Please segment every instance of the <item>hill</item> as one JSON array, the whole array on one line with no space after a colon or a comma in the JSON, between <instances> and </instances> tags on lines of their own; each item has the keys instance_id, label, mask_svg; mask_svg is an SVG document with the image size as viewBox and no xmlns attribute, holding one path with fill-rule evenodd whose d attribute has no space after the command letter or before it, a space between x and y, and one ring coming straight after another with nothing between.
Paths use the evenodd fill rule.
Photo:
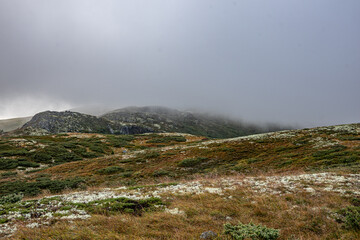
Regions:
<instances>
[{"instance_id":1,"label":"hill","mask_svg":"<svg viewBox=\"0 0 360 240\"><path fill-rule=\"evenodd\" d=\"M103 118L120 123L130 123L146 127L151 129L155 132L178 132L204 136L215 138L224 138L248 135L268 131L273 131L280 130L279 128L265 129L262 127L250 124L246 124L239 121L232 120L221 116L215 116L207 114L203 114L194 112L186 112L168 108L162 107L146 106L148 107L130 107L116 110L102 115Z\"/></svg>"},{"instance_id":2,"label":"hill","mask_svg":"<svg viewBox=\"0 0 360 240\"><path fill-rule=\"evenodd\" d=\"M22 135L26 134L33 135L54 134L72 132L102 133L107 134L136 134L150 132L160 133L167 132L177 132L209 137L214 138L225 138L241 136L272 131L281 130L281 127L275 127L267 128L252 124L247 124L220 116L216 116L208 114L185 112L163 107L129 107L109 112L98 117L81 113L69 111L62 112L48 111L36 114L34 117L18 130L14 131L15 134Z\"/></svg>"},{"instance_id":3,"label":"hill","mask_svg":"<svg viewBox=\"0 0 360 240\"><path fill-rule=\"evenodd\" d=\"M204 232L211 230L218 234L218 239L232 239L233 235L240 234L241 227L249 230L253 228L273 234L281 239L358 239L360 233L357 217L360 212L360 123L309 129L291 130L225 139L208 140L204 137L178 133L151 133L136 135L114 135L87 133L74 133L40 136L2 136L0 142L1 170L0 192L1 220L0 229L6 237L17 227L12 239L197 239ZM25 194L25 201L17 201L21 198L20 193Z\"/></svg>"},{"instance_id":4,"label":"hill","mask_svg":"<svg viewBox=\"0 0 360 240\"><path fill-rule=\"evenodd\" d=\"M6 132L14 130L21 127L22 126L32 118L30 117L25 117L21 118L16 118L0 120L0 132L1 130L5 132Z\"/></svg>"},{"instance_id":5,"label":"hill","mask_svg":"<svg viewBox=\"0 0 360 240\"><path fill-rule=\"evenodd\" d=\"M113 134L136 134L141 133L150 132L151 130L138 126L131 124L120 124L111 122L103 118L100 118L90 115L67 111L63 112L47 111L46 112L38 113L28 122L16 132L19 133L32 135L55 134L59 133L76 132L96 133Z\"/></svg>"}]
</instances>

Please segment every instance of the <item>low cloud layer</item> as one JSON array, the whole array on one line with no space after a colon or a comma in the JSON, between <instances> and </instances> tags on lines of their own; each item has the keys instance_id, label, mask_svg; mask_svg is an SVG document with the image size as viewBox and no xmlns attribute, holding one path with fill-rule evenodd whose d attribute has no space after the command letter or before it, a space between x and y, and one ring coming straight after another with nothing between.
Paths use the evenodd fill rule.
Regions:
<instances>
[{"instance_id":1,"label":"low cloud layer","mask_svg":"<svg viewBox=\"0 0 360 240\"><path fill-rule=\"evenodd\" d=\"M360 27L360 2L356 0L340 1L335 0L299 1L277 0L273 1L181 0L127 0L123 1L109 0L64 0L60 1L38 0L31 1L3 0L0 5L0 118L27 116L39 111L50 109L57 110L92 104L119 107L130 105L160 105L184 109L195 108L229 115L250 121L295 124L310 126L356 122L360 121Z\"/></svg>"}]
</instances>

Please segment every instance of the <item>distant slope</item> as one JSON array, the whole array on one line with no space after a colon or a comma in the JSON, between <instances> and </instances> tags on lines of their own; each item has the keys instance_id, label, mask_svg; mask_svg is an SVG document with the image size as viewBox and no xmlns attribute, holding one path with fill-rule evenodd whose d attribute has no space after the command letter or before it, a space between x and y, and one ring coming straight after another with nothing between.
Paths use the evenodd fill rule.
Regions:
<instances>
[{"instance_id":1,"label":"distant slope","mask_svg":"<svg viewBox=\"0 0 360 240\"><path fill-rule=\"evenodd\" d=\"M5 132L11 131L21 127L22 126L32 118L30 117L22 117L20 118L16 118L0 120L0 130L2 130Z\"/></svg>"},{"instance_id":2,"label":"distant slope","mask_svg":"<svg viewBox=\"0 0 360 240\"><path fill-rule=\"evenodd\" d=\"M18 131L18 133L33 135L52 134L71 132L96 133L114 134L136 134L141 133L150 132L150 130L145 128L129 124L120 124L111 122L103 118L100 118L90 115L67 111L63 112L47 111L37 114Z\"/></svg>"},{"instance_id":3,"label":"distant slope","mask_svg":"<svg viewBox=\"0 0 360 240\"><path fill-rule=\"evenodd\" d=\"M71 132L94 133L117 134L135 134L151 132L159 133L170 132L186 133L214 138L228 138L248 135L272 131L283 130L279 127L267 128L252 124L248 124L223 117L200 113L179 111L179 110L162 107L129 107L109 112L99 117L70 111L61 112L49 111L38 113L20 129L14 132L19 135L25 134L32 135L36 135L53 134Z\"/></svg>"},{"instance_id":4,"label":"distant slope","mask_svg":"<svg viewBox=\"0 0 360 240\"><path fill-rule=\"evenodd\" d=\"M89 106L75 107L77 108L68 109L68 111L81 113L95 116L99 116L104 114L108 112L113 110L114 108L109 107L100 105L87 105Z\"/></svg>"},{"instance_id":5,"label":"distant slope","mask_svg":"<svg viewBox=\"0 0 360 240\"><path fill-rule=\"evenodd\" d=\"M259 126L243 123L239 121L230 120L223 117L214 116L206 114L178 111L178 110L162 107L157 107L149 106L147 107L129 107L113 111L101 116L104 118L119 123L130 123L143 126L152 129L156 132L179 132L217 138L225 138L248 135L267 131ZM272 130L280 130L280 128L269 129Z\"/></svg>"}]
</instances>

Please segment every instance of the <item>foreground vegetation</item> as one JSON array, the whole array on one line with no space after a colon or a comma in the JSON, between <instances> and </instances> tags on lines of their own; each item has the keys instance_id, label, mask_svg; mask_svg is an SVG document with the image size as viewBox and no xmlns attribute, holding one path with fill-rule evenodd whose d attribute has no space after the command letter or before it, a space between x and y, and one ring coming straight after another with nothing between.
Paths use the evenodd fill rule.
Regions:
<instances>
[{"instance_id":1,"label":"foreground vegetation","mask_svg":"<svg viewBox=\"0 0 360 240\"><path fill-rule=\"evenodd\" d=\"M294 176L300 173L332 172L342 179L357 179L360 167L360 124L333 127L288 131L224 140L215 140L183 134L110 135L96 134L64 134L49 136L26 136L1 138L0 143L0 200L1 226L9 226L16 223L19 229L13 239L198 239L202 233L210 230L216 233L216 239L360 239L360 189L351 182L344 182L341 189L337 188L340 183L332 182L333 186L320 186L330 182L316 183L317 174L312 181L296 177L287 181L292 184L288 191L282 186L261 179L268 176ZM24 215L36 212L38 201L46 201L44 196L88 189L99 191L104 187L122 187L115 191L126 198L113 195L105 197L97 202L76 203L64 198L57 199L60 209L45 210L56 216L42 225L41 216L27 219L7 219L14 210ZM207 188L197 183L212 177L218 184L226 178L232 178L228 185L239 182L239 176L254 185L244 184L227 187L221 186L208 186L208 191L176 193L172 190L185 181L195 185L190 189ZM67 210L74 213L85 211L86 218L70 224L62 214ZM42 227L33 229L25 223L30 220ZM28 204L18 201L23 197L34 201ZM159 191L166 188L170 191Z\"/></svg>"}]
</instances>

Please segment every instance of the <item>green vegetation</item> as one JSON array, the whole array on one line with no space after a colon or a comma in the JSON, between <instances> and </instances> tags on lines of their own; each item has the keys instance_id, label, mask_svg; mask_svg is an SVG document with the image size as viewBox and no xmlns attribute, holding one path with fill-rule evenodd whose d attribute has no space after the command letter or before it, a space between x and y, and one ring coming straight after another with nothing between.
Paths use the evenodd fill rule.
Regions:
<instances>
[{"instance_id":1,"label":"green vegetation","mask_svg":"<svg viewBox=\"0 0 360 240\"><path fill-rule=\"evenodd\" d=\"M124 170L124 169L118 166L112 166L110 167L104 168L97 171L97 173L102 174L112 174L120 172L123 172Z\"/></svg>"},{"instance_id":2,"label":"green vegetation","mask_svg":"<svg viewBox=\"0 0 360 240\"><path fill-rule=\"evenodd\" d=\"M155 137L147 141L147 143L170 143L172 142L177 143L182 142L186 142L186 138L182 136L167 136L155 135Z\"/></svg>"},{"instance_id":3,"label":"green vegetation","mask_svg":"<svg viewBox=\"0 0 360 240\"><path fill-rule=\"evenodd\" d=\"M137 200L121 197L122 198L114 198L96 201L86 203L72 204L79 209L83 209L90 213L97 214L102 214L106 215L120 212L121 213L128 213L137 215L141 215L145 211L152 211L156 210L159 206L164 205L160 198L149 198L145 199Z\"/></svg>"},{"instance_id":4,"label":"green vegetation","mask_svg":"<svg viewBox=\"0 0 360 240\"><path fill-rule=\"evenodd\" d=\"M111 135L107 137L107 140L112 147L120 148L121 147L129 147L134 146L130 143L136 138L134 136L128 135L114 135L116 136Z\"/></svg>"},{"instance_id":5,"label":"green vegetation","mask_svg":"<svg viewBox=\"0 0 360 240\"><path fill-rule=\"evenodd\" d=\"M15 176L17 175L17 172L13 172L9 171L7 172L5 172L1 173L1 177L5 178Z\"/></svg>"},{"instance_id":6,"label":"green vegetation","mask_svg":"<svg viewBox=\"0 0 360 240\"><path fill-rule=\"evenodd\" d=\"M344 223L344 226L349 229L355 230L356 231L360 231L360 206L349 206L347 207L342 209L337 212L338 216L337 220L342 223Z\"/></svg>"},{"instance_id":7,"label":"green vegetation","mask_svg":"<svg viewBox=\"0 0 360 240\"><path fill-rule=\"evenodd\" d=\"M18 194L14 193L16 194L12 193L14 194L10 194L0 197L0 204L3 204L14 203L18 202L22 200L23 196L22 194Z\"/></svg>"},{"instance_id":8,"label":"green vegetation","mask_svg":"<svg viewBox=\"0 0 360 240\"><path fill-rule=\"evenodd\" d=\"M5 182L0 182L0 195L6 195L14 193L15 194L23 194L26 196L35 196L41 193L42 190L46 189L53 193L57 193L63 190L68 189L74 189L79 187L84 182L82 179L78 178L62 180L52 180L47 177L38 177L35 182L30 182L18 180L19 181Z\"/></svg>"},{"instance_id":9,"label":"green vegetation","mask_svg":"<svg viewBox=\"0 0 360 240\"><path fill-rule=\"evenodd\" d=\"M18 167L32 167L36 168L40 166L38 163L31 162L25 159L7 159L3 158L5 159L0 159L0 170L5 170L14 169Z\"/></svg>"},{"instance_id":10,"label":"green vegetation","mask_svg":"<svg viewBox=\"0 0 360 240\"><path fill-rule=\"evenodd\" d=\"M172 174L168 171L163 169L159 169L159 170L154 171L152 175L155 177L158 177L171 175Z\"/></svg>"},{"instance_id":11,"label":"green vegetation","mask_svg":"<svg viewBox=\"0 0 360 240\"><path fill-rule=\"evenodd\" d=\"M186 141L172 137L166 138L159 134L150 134L126 136L91 134L73 134L50 136L23 136L18 138L4 137L0 139L0 151L6 152L0 158L6 168L17 165L16 170L1 169L0 195L7 199L12 199L8 195L14 192L26 196L33 196L40 193L56 193L62 190L90 186L95 188L128 186L132 187L114 189L118 193L147 196L156 190L166 204L166 211L156 211L164 209L165 203L159 200L132 200L123 198L102 200L86 203L65 202L61 199L54 199L49 205L59 206L51 213L59 217L77 213L74 209L83 210L93 215L85 221L76 221L76 228L71 227L75 224L56 219L56 224L36 229L21 228L13 239L113 239L117 238L132 239L198 239L202 232L212 230L218 234L219 239L359 239L359 213L360 201L356 194L356 187L349 179L349 185L345 182L336 183L339 176L350 177L349 173L358 174L360 169L360 143L357 139L360 134L338 131L318 131L311 129L231 140L202 143L203 137L185 136ZM28 213L36 210L37 204L51 200L36 200L16 202L15 197L0 209L3 221L7 221L6 212L14 210ZM306 173L323 173L325 168L329 173L329 181L334 181L333 190L325 190L328 184L319 181L324 177L315 177L308 180L297 180L293 178L277 183L276 177ZM33 164L46 163L48 167L29 171L22 170L27 161ZM192 194L186 189L198 189L208 190L198 194ZM22 148L25 155L6 155L10 153L19 153ZM173 184L179 187L159 189ZM81 176L80 182L75 181L75 176ZM221 194L217 194L217 188L221 188ZM38 153L38 161L33 159ZM65 157L69 154L77 157ZM67 213L59 212L66 209Z\"/></svg>"},{"instance_id":12,"label":"green vegetation","mask_svg":"<svg viewBox=\"0 0 360 240\"><path fill-rule=\"evenodd\" d=\"M260 225L256 225L252 223L246 224L239 223L238 225L232 225L228 223L224 225L224 233L230 235L233 239L238 240L250 239L255 240L273 240L278 239L280 235L279 233L280 231L276 229L268 228L264 226Z\"/></svg>"},{"instance_id":13,"label":"green vegetation","mask_svg":"<svg viewBox=\"0 0 360 240\"><path fill-rule=\"evenodd\" d=\"M191 158L185 159L178 163L178 166L181 167L194 167L199 165L204 161L208 159L207 157L199 157L197 158Z\"/></svg>"}]
</instances>

